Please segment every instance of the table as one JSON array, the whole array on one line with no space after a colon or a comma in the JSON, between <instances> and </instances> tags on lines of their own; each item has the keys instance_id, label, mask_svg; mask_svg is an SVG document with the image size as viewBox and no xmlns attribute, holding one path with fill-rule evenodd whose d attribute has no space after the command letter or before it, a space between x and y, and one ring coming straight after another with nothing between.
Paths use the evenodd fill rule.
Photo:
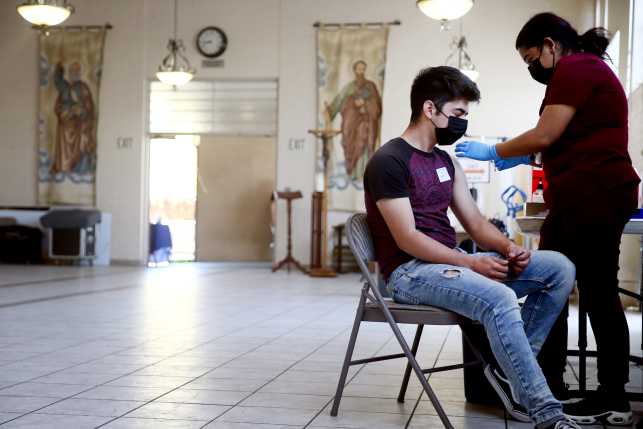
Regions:
<instances>
[{"instance_id":1,"label":"table","mask_svg":"<svg viewBox=\"0 0 643 429\"><path fill-rule=\"evenodd\" d=\"M587 315L582 305L582 300L579 298L579 350L567 350L567 356L579 356L579 391L570 391L573 397L578 397L583 398L587 396L586 383L586 357L597 357L596 351L587 351ZM540 238L540 230L545 218L536 216L524 216L516 218L516 228L518 232L527 237ZM639 280L637 293L635 293L619 288L619 292L623 294L634 298L639 301L643 301L642 293L643 251L639 260L639 265L638 274ZM626 224L623 234L635 234L643 236L643 220L631 220ZM643 402L643 393L628 393L628 400L632 401ZM639 365L643 364L643 357L639 356L630 355L630 361ZM643 351L643 338L641 348Z\"/></svg>"}]
</instances>

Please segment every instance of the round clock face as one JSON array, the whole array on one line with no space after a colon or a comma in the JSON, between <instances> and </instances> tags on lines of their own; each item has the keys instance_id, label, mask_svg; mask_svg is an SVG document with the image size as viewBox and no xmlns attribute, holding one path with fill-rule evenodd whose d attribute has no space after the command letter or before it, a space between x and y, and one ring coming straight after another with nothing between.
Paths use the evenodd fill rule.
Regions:
<instances>
[{"instance_id":1,"label":"round clock face","mask_svg":"<svg viewBox=\"0 0 643 429\"><path fill-rule=\"evenodd\" d=\"M227 46L227 38L224 32L220 29L216 27L208 27L200 32L197 38L197 46L202 55L212 58L220 56L225 50Z\"/></svg>"}]
</instances>

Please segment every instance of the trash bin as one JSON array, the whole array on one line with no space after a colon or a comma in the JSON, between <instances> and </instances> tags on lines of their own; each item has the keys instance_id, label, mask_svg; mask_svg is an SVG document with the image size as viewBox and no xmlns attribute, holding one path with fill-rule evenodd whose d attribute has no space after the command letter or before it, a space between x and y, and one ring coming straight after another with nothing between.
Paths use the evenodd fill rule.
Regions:
<instances>
[{"instance_id":1,"label":"trash bin","mask_svg":"<svg viewBox=\"0 0 643 429\"><path fill-rule=\"evenodd\" d=\"M464 390L465 396L468 402L484 404L492 404L503 405L496 392L485 377L483 370L480 366L472 366L464 369ZM472 324L463 326L472 342L476 345L487 363L493 366L497 364L490 345L483 325L479 324ZM477 358L463 335L462 337L463 351L463 363L477 362Z\"/></svg>"},{"instance_id":2,"label":"trash bin","mask_svg":"<svg viewBox=\"0 0 643 429\"><path fill-rule=\"evenodd\" d=\"M100 222L101 218L101 211L93 210L53 210L41 217L40 221L43 227L48 229L49 239L49 257L56 260L64 259L79 260L88 260L91 266L93 259L97 258L96 251L96 224Z\"/></svg>"}]
</instances>

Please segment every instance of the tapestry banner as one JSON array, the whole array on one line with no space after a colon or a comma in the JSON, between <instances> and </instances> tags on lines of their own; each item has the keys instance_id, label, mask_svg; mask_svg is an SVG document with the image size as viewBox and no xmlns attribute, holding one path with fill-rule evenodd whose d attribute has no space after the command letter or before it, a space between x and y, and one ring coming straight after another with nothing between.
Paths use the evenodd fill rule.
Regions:
<instances>
[{"instance_id":1,"label":"tapestry banner","mask_svg":"<svg viewBox=\"0 0 643 429\"><path fill-rule=\"evenodd\" d=\"M325 111L329 112L331 129L341 130L343 133L333 138L329 148L330 155L328 165L328 210L365 211L363 188L363 176L366 163L380 144L380 132L387 43L389 28L386 24L376 29L368 28L364 25L358 28L348 28L342 25L337 29L319 27L317 34L318 64L318 113L319 129L324 128ZM323 172L322 150L319 146L317 170Z\"/></svg>"},{"instance_id":2,"label":"tapestry banner","mask_svg":"<svg viewBox=\"0 0 643 429\"><path fill-rule=\"evenodd\" d=\"M64 29L40 36L40 89L39 112L39 159L38 164L39 184L38 201L40 205L61 204L84 205L95 206L95 182L99 91L105 34L105 27L98 31Z\"/></svg>"}]
</instances>

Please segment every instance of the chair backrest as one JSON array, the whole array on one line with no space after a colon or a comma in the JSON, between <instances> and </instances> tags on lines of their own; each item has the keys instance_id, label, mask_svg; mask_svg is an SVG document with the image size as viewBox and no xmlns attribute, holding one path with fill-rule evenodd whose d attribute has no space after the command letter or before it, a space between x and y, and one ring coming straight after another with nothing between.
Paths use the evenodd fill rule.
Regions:
<instances>
[{"instance_id":1,"label":"chair backrest","mask_svg":"<svg viewBox=\"0 0 643 429\"><path fill-rule=\"evenodd\" d=\"M346 232L350 246L356 258L368 262L375 261L375 253L371 234L368 226L366 214L354 214L346 221Z\"/></svg>"},{"instance_id":2,"label":"chair backrest","mask_svg":"<svg viewBox=\"0 0 643 429\"><path fill-rule=\"evenodd\" d=\"M377 284L365 262L375 261L375 253L371 234L368 226L366 213L350 215L346 223L346 234L349 245L367 282L371 287L376 296L379 301L384 302L377 288Z\"/></svg>"}]
</instances>

